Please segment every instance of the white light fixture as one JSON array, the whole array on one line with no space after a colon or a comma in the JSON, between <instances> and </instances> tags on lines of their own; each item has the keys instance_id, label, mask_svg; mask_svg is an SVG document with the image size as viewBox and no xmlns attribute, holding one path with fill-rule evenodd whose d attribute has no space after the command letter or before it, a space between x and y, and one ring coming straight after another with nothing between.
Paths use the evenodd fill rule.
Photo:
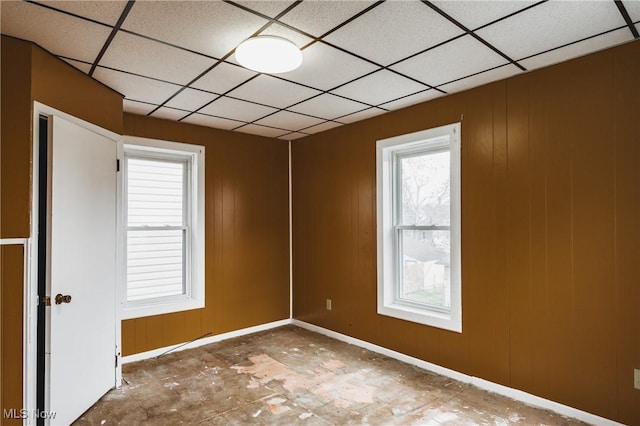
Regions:
<instances>
[{"instance_id":1,"label":"white light fixture","mask_svg":"<svg viewBox=\"0 0 640 426\"><path fill-rule=\"evenodd\" d=\"M258 36L247 39L238 46L235 51L235 55L238 62L243 66L247 68L258 72L274 74L291 71L299 67L302 62L302 54L299 48L295 44L288 40L277 36Z\"/></svg>"}]
</instances>

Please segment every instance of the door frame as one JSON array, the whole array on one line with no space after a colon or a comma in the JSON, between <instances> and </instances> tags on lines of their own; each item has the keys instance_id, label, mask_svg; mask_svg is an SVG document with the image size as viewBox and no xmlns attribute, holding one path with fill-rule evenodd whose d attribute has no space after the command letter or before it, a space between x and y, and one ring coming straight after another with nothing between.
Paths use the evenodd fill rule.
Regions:
<instances>
[{"instance_id":1,"label":"door frame","mask_svg":"<svg viewBox=\"0 0 640 426\"><path fill-rule=\"evenodd\" d=\"M34 100L32 112L32 182L31 205L31 228L27 246L27 276L24 294L23 343L23 407L27 413L35 413L37 408L36 398L37 392L37 347L38 323L37 319L38 307L38 248L39 178L39 135L40 129L39 118L42 114L49 117L56 116L114 141L117 147L117 155L120 159L121 135L115 133ZM119 302L121 298L120 285L116 282L115 325L115 354L117 358L117 364L115 370L115 386L120 387L122 382L121 365L121 312ZM122 243L122 221L120 215L120 195L119 191L121 174L117 172L116 189L116 281L118 281L121 274L122 262L122 252L120 248ZM34 416L28 416L24 421L24 425L35 425ZM49 366L45 367L47 375ZM44 393L48 395L46 388Z\"/></svg>"}]
</instances>

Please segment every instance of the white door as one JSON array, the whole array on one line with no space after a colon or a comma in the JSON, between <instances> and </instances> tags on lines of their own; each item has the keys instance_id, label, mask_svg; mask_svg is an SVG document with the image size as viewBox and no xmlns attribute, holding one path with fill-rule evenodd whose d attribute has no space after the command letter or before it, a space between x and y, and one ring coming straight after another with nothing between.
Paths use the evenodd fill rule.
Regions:
<instances>
[{"instance_id":1,"label":"white door","mask_svg":"<svg viewBox=\"0 0 640 426\"><path fill-rule=\"evenodd\" d=\"M53 132L50 144L51 223L50 232L50 289L51 302L49 322L48 409L57 414L51 423L57 425L69 424L75 420L109 390L115 386L115 348L116 230L116 142L57 117L50 117L53 121Z\"/></svg>"}]
</instances>

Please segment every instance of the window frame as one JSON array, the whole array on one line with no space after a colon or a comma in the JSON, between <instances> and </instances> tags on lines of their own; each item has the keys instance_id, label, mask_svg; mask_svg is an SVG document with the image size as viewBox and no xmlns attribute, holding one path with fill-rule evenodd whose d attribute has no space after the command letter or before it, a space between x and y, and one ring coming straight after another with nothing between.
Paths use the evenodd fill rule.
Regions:
<instances>
[{"instance_id":1,"label":"window frame","mask_svg":"<svg viewBox=\"0 0 640 426\"><path fill-rule=\"evenodd\" d=\"M121 290L119 295L122 319L129 319L189 310L203 308L205 304L204 265L204 182L205 146L130 136L124 136L121 144L119 156L120 165L119 204L121 223L119 233L122 239L120 246L122 255L119 255ZM155 227L153 229L169 229L186 227L187 231L184 234L185 260L184 267L184 294L127 301L127 232L128 228L127 217L127 158L135 158L186 162L184 185L185 189L186 207L183 211L184 217L183 226Z\"/></svg>"},{"instance_id":2,"label":"window frame","mask_svg":"<svg viewBox=\"0 0 640 426\"><path fill-rule=\"evenodd\" d=\"M377 310L379 314L461 333L462 324L461 269L461 199L460 134L461 126L459 122L448 125L376 141L377 234L377 267L378 271ZM449 310L423 304L399 300L402 263L399 234L404 230L437 230L443 226L432 226L400 224L402 191L398 177L400 173L398 163L399 159L430 153L440 152L448 148L450 155L450 275L451 306Z\"/></svg>"}]
</instances>

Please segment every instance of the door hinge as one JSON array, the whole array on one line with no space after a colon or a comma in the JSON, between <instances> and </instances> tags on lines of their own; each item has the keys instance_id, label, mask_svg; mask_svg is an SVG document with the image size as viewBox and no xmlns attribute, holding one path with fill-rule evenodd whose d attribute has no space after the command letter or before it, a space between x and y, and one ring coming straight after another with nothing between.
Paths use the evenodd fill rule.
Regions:
<instances>
[{"instance_id":1,"label":"door hinge","mask_svg":"<svg viewBox=\"0 0 640 426\"><path fill-rule=\"evenodd\" d=\"M116 171L119 172L120 170L120 159L117 159L116 162Z\"/></svg>"},{"instance_id":2,"label":"door hinge","mask_svg":"<svg viewBox=\"0 0 640 426\"><path fill-rule=\"evenodd\" d=\"M45 306L49 306L51 305L51 301L50 296L42 296L41 301Z\"/></svg>"},{"instance_id":3,"label":"door hinge","mask_svg":"<svg viewBox=\"0 0 640 426\"><path fill-rule=\"evenodd\" d=\"M115 355L115 367L118 367L118 355Z\"/></svg>"}]
</instances>

